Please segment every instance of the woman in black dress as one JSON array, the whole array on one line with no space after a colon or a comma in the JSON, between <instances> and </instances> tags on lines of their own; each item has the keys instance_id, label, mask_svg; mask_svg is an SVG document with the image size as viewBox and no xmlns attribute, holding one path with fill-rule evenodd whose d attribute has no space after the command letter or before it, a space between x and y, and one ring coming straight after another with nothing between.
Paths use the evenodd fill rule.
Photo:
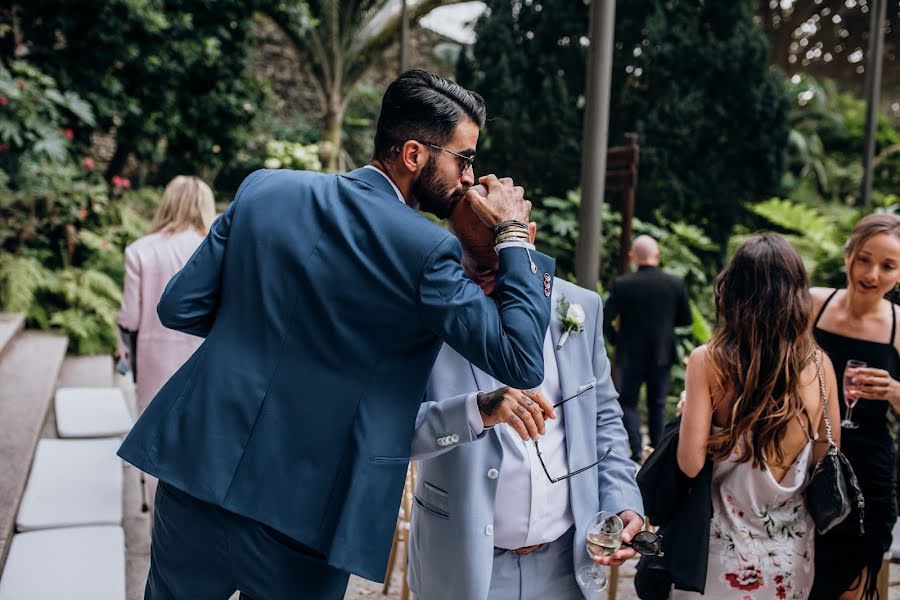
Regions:
<instances>
[{"instance_id":1,"label":"woman in black dress","mask_svg":"<svg viewBox=\"0 0 900 600\"><path fill-rule=\"evenodd\" d=\"M866 216L858 223L845 247L845 263L848 281L846 289L836 290L817 288L811 289L815 315L814 336L833 362L837 377L842 417L847 413L841 383L848 359L863 361L868 367L855 370L854 379L860 399L852 411L852 420L860 425L858 429L841 429L841 448L852 464L865 497L865 534L858 535L858 520L851 517L825 535L817 537L815 551L815 582L810 598L816 600L875 598L877 577L883 555L891 545L891 531L897 517L896 490L896 458L887 420L888 408L900 411L900 343L897 324L899 309L883 297L900 283L900 216L888 214Z\"/></svg>"}]
</instances>

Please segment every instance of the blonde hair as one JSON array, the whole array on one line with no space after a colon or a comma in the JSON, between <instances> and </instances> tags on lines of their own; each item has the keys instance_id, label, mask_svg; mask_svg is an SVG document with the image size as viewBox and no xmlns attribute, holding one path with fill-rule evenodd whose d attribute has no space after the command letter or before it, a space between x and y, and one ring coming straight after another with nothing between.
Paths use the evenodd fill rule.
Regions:
<instances>
[{"instance_id":1,"label":"blonde hair","mask_svg":"<svg viewBox=\"0 0 900 600\"><path fill-rule=\"evenodd\" d=\"M170 233L174 233L189 228L193 228L204 235L208 232L216 213L213 193L209 186L199 178L191 176L177 176L169 182L164 191L160 205L156 212L152 225L152 232L156 233L164 230Z\"/></svg>"},{"instance_id":2,"label":"blonde hair","mask_svg":"<svg viewBox=\"0 0 900 600\"><path fill-rule=\"evenodd\" d=\"M883 234L892 234L900 239L900 216L890 213L875 213L862 218L856 225L851 234L844 247L845 256L849 259L853 260L861 247L868 239L876 235Z\"/></svg>"}]
</instances>

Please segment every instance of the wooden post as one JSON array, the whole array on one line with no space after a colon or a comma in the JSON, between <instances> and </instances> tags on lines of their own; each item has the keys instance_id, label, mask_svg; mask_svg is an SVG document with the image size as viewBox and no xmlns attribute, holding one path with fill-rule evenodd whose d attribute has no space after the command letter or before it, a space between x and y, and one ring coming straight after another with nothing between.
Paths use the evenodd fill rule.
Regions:
<instances>
[{"instance_id":1,"label":"wooden post","mask_svg":"<svg viewBox=\"0 0 900 600\"><path fill-rule=\"evenodd\" d=\"M621 211L622 221L619 248L619 257L618 274L623 274L629 272L629 263L628 254L630 250L632 234L632 226L635 208L635 198L637 182L637 171L639 159L639 150L636 133L625 133L626 145L622 147L611 148L607 166L607 179L609 183L609 189L618 189L622 191L622 198Z\"/></svg>"}]
</instances>

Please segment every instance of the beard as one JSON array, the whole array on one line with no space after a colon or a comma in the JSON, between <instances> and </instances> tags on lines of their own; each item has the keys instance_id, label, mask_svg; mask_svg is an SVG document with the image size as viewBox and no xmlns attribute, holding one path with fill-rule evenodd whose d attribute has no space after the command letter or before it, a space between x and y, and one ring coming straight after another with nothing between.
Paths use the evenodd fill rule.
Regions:
<instances>
[{"instance_id":1,"label":"beard","mask_svg":"<svg viewBox=\"0 0 900 600\"><path fill-rule=\"evenodd\" d=\"M436 167L436 163L433 157L430 157L418 178L412 183L411 194L415 199L419 210L430 212L440 219L445 219L449 217L455 204L467 193L465 187L457 187L453 184L448 184L440 178Z\"/></svg>"}]
</instances>

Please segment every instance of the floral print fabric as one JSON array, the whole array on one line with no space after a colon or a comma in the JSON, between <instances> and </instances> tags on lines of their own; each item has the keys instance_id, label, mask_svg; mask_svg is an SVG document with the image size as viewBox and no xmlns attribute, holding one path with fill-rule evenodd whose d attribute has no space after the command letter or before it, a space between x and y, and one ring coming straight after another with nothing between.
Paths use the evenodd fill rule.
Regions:
<instances>
[{"instance_id":1,"label":"floral print fabric","mask_svg":"<svg viewBox=\"0 0 900 600\"><path fill-rule=\"evenodd\" d=\"M676 600L717 598L743 600L799 600L807 598L813 581L814 524L806 508L804 495L812 446L809 442L780 483L775 480L768 468L754 469L751 463L738 463L732 459L714 465L713 490L713 516L710 529L710 547L705 595L674 590L671 597Z\"/></svg>"}]
</instances>

